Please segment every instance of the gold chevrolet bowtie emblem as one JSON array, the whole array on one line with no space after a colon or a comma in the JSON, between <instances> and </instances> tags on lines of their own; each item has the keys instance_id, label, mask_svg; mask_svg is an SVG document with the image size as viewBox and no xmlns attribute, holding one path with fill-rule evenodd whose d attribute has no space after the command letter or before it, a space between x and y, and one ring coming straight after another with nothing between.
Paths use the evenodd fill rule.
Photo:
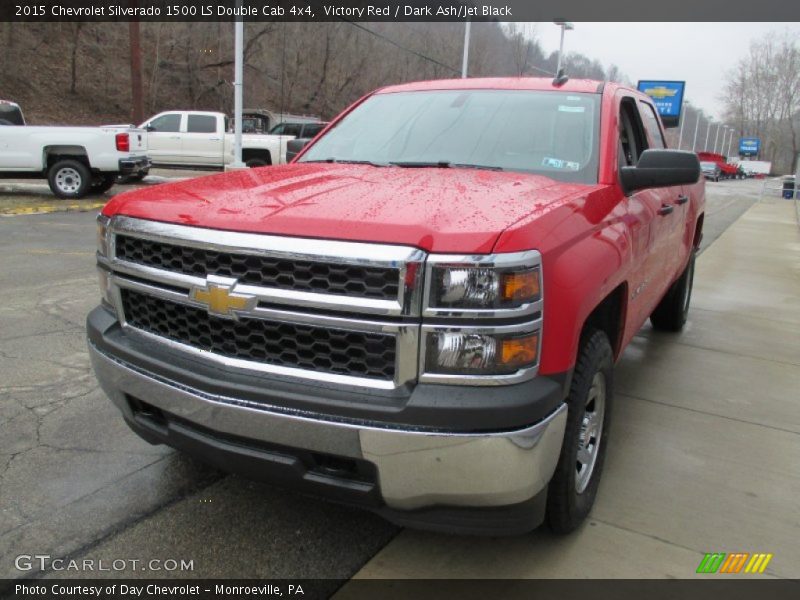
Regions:
<instances>
[{"instance_id":1,"label":"gold chevrolet bowtie emblem","mask_svg":"<svg viewBox=\"0 0 800 600\"><path fill-rule=\"evenodd\" d=\"M663 86L658 86L656 87L648 88L644 90L644 93L654 98L658 99L662 99L675 96L679 91L676 89L667 88Z\"/></svg>"},{"instance_id":2,"label":"gold chevrolet bowtie emblem","mask_svg":"<svg viewBox=\"0 0 800 600\"><path fill-rule=\"evenodd\" d=\"M253 308L257 298L251 295L236 293L232 291L236 285L236 280L221 277L209 276L204 287L193 287L190 293L190 298L207 306L209 314L226 317L235 318L235 311L249 310Z\"/></svg>"}]
</instances>

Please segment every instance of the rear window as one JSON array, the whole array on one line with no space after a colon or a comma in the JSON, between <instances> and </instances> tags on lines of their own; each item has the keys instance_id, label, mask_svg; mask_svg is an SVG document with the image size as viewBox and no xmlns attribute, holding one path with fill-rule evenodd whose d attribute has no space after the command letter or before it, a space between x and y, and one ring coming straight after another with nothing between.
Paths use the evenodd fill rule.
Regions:
<instances>
[{"instance_id":1,"label":"rear window","mask_svg":"<svg viewBox=\"0 0 800 600\"><path fill-rule=\"evenodd\" d=\"M297 137L300 135L302 128L302 124L296 123L282 123L277 125L269 132L270 134L281 135L293 136Z\"/></svg>"},{"instance_id":2,"label":"rear window","mask_svg":"<svg viewBox=\"0 0 800 600\"><path fill-rule=\"evenodd\" d=\"M22 113L18 106L14 104L4 103L0 103L0 125L5 125L20 126L25 124Z\"/></svg>"},{"instance_id":3,"label":"rear window","mask_svg":"<svg viewBox=\"0 0 800 600\"><path fill-rule=\"evenodd\" d=\"M311 124L305 126L303 132L302 136L305 138L313 138L324 128L325 124Z\"/></svg>"},{"instance_id":4,"label":"rear window","mask_svg":"<svg viewBox=\"0 0 800 600\"><path fill-rule=\"evenodd\" d=\"M215 116L207 115L188 115L187 133L216 133L216 125L217 119Z\"/></svg>"}]
</instances>

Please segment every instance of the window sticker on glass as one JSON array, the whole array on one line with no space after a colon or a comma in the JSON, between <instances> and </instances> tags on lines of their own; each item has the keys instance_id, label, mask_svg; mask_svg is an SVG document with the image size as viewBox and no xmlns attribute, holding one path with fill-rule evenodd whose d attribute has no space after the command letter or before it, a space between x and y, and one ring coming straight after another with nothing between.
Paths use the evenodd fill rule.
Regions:
<instances>
[{"instance_id":1,"label":"window sticker on glass","mask_svg":"<svg viewBox=\"0 0 800 600\"><path fill-rule=\"evenodd\" d=\"M585 106L578 106L558 105L558 112L581 113L585 113Z\"/></svg>"},{"instance_id":2,"label":"window sticker on glass","mask_svg":"<svg viewBox=\"0 0 800 600\"><path fill-rule=\"evenodd\" d=\"M545 157L543 160L542 165L550 168L567 170L576 171L580 170L580 163L572 161L567 161L555 158L549 157Z\"/></svg>"}]
</instances>

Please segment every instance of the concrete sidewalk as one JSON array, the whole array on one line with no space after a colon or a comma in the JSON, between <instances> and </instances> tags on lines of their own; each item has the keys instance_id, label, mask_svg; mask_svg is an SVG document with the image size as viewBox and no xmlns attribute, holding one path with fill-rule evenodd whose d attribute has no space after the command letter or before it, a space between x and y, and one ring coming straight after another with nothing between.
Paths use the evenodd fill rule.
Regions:
<instances>
[{"instance_id":1,"label":"concrete sidewalk","mask_svg":"<svg viewBox=\"0 0 800 600\"><path fill-rule=\"evenodd\" d=\"M792 202L757 203L698 259L690 320L684 333L668 335L644 328L624 354L617 368L615 413L605 470L596 506L586 525L570 536L557 537L544 530L514 538L468 538L404 530L355 576L359 578L629 578L692 577L705 552L766 552L775 554L764 576L800 578L800 330L800 235ZM346 585L337 597L349 597Z\"/></svg>"}]
</instances>

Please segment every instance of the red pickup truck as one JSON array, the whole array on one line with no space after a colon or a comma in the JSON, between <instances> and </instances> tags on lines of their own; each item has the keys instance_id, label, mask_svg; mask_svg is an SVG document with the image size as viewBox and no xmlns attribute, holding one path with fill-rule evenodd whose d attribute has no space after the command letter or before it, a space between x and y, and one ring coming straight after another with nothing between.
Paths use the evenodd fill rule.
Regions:
<instances>
[{"instance_id":1,"label":"red pickup truck","mask_svg":"<svg viewBox=\"0 0 800 600\"><path fill-rule=\"evenodd\" d=\"M737 165L728 163L726 157L720 154L709 152L697 152L698 158L701 162L710 162L718 165L721 176L725 179L736 179L739 175L739 170Z\"/></svg>"},{"instance_id":2,"label":"red pickup truck","mask_svg":"<svg viewBox=\"0 0 800 600\"><path fill-rule=\"evenodd\" d=\"M704 190L696 154L666 149L660 118L647 95L610 83L522 78L430 81L386 87L366 96L342 113L289 165L226 173L116 195L98 218L97 257L103 301L88 317L89 348L98 379L131 428L148 442L168 444L229 471L374 510L397 523L459 532L510 533L533 529L545 521L557 532L571 531L587 516L597 493L612 416L613 364L648 317L655 328L677 332L685 324L704 212Z\"/></svg>"}]
</instances>

